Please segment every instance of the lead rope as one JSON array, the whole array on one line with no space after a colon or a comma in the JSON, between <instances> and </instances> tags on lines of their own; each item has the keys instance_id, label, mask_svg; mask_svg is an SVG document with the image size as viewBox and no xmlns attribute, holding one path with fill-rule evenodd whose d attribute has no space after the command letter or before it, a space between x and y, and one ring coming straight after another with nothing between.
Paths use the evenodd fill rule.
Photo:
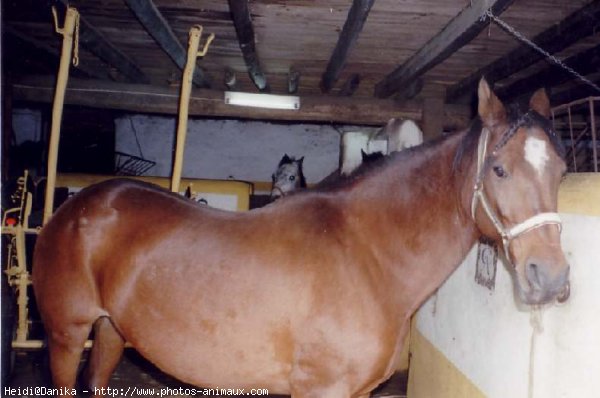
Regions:
<instances>
[{"instance_id":1,"label":"lead rope","mask_svg":"<svg viewBox=\"0 0 600 398\"><path fill-rule=\"evenodd\" d=\"M541 334L543 331L543 318L542 307L538 305L534 305L530 312L530 317L531 335L530 339L529 362L528 387L528 398L533 398L535 390L535 359L537 335Z\"/></svg>"},{"instance_id":2,"label":"lead rope","mask_svg":"<svg viewBox=\"0 0 600 398\"><path fill-rule=\"evenodd\" d=\"M537 45L504 21L499 18L492 13L491 9L489 9L480 17L480 21L484 22L488 18L493 21L506 31L544 56L552 62L559 66L574 76L600 93L600 87L573 69L567 65L562 61Z\"/></svg>"}]
</instances>

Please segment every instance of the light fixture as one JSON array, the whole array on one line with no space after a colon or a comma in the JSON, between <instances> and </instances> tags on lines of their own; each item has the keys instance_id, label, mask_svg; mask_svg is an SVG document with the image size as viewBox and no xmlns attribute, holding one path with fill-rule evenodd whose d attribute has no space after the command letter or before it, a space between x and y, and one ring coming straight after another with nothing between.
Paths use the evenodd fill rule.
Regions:
<instances>
[{"instance_id":1,"label":"light fixture","mask_svg":"<svg viewBox=\"0 0 600 398\"><path fill-rule=\"evenodd\" d=\"M296 110L300 109L300 98L296 96L290 96L267 94L226 91L224 100L225 104L241 106L275 109L281 109Z\"/></svg>"}]
</instances>

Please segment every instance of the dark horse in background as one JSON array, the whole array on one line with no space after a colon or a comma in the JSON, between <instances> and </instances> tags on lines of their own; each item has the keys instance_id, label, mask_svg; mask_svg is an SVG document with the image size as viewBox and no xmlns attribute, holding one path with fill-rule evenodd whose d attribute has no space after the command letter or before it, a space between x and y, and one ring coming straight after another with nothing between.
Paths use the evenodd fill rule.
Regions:
<instances>
[{"instance_id":1,"label":"dark horse in background","mask_svg":"<svg viewBox=\"0 0 600 398\"><path fill-rule=\"evenodd\" d=\"M270 197L271 202L278 199L307 188L307 185L303 170L303 165L304 157L297 159L284 154L272 176L272 187ZM361 165L348 175L342 175L339 169L334 172L315 185L315 188L326 188L330 186L335 186L349 179L356 177L383 160L385 156L382 152L365 153L361 148Z\"/></svg>"},{"instance_id":2,"label":"dark horse in background","mask_svg":"<svg viewBox=\"0 0 600 398\"><path fill-rule=\"evenodd\" d=\"M295 157L289 157L286 153L279 162L276 170L272 176L272 187L270 196L271 200L275 200L296 191L307 188L307 185L303 170L303 165L304 157L296 159Z\"/></svg>"},{"instance_id":3,"label":"dark horse in background","mask_svg":"<svg viewBox=\"0 0 600 398\"><path fill-rule=\"evenodd\" d=\"M561 144L548 122L549 100L542 90L532 96L529 111L513 120L483 80L478 90L480 119L467 131L394 155L359 178L325 191L309 190L251 212L232 213L201 206L151 185L125 180L114 180L90 186L66 202L41 231L34 256L33 285L47 334L51 369L56 387L73 387L82 350L92 328L96 335L85 376L91 387L105 387L127 341L158 367L187 383L208 387L267 388L270 393L290 394L295 398L331 398L364 397L395 370L412 314L455 269L482 234L502 244L514 269L516 290L523 303L540 304L567 298L569 268L560 246L560 220L556 214L558 187L566 168Z\"/></svg>"}]
</instances>

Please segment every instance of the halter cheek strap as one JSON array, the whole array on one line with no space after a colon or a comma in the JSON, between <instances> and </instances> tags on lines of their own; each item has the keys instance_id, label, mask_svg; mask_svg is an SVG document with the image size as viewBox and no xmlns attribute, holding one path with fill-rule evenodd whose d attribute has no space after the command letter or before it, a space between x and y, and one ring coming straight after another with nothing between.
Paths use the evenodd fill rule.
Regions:
<instances>
[{"instance_id":1,"label":"halter cheek strap","mask_svg":"<svg viewBox=\"0 0 600 398\"><path fill-rule=\"evenodd\" d=\"M508 249L510 244L513 239L520 235L547 224L553 224L557 225L560 231L562 227L562 222L557 212L546 212L537 214L529 218L522 222L507 229L502 223L490 204L483 190L484 164L487 158L486 155L490 132L487 128L483 128L478 144L476 181L474 187L474 191L471 206L471 215L474 222L477 207L480 202L486 214L498 232L502 239L505 256L510 261Z\"/></svg>"}]
</instances>

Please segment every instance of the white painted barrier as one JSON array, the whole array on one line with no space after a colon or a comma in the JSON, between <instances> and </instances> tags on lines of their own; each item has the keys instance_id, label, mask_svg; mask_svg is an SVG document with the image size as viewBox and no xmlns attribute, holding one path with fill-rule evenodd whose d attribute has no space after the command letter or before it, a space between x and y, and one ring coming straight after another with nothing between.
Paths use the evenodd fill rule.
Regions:
<instances>
[{"instance_id":1,"label":"white painted barrier","mask_svg":"<svg viewBox=\"0 0 600 398\"><path fill-rule=\"evenodd\" d=\"M562 245L571 267L571 297L565 304L547 306L537 313L519 303L514 294L513 282L507 265L498 260L494 290L475 283L477 248L473 249L458 269L435 294L420 309L414 319L411 337L411 356L408 397L413 398L457 397L464 398L472 397L583 398L600 396L600 174L571 174L561 187L559 198L559 211L563 220Z\"/></svg>"}]
</instances>

